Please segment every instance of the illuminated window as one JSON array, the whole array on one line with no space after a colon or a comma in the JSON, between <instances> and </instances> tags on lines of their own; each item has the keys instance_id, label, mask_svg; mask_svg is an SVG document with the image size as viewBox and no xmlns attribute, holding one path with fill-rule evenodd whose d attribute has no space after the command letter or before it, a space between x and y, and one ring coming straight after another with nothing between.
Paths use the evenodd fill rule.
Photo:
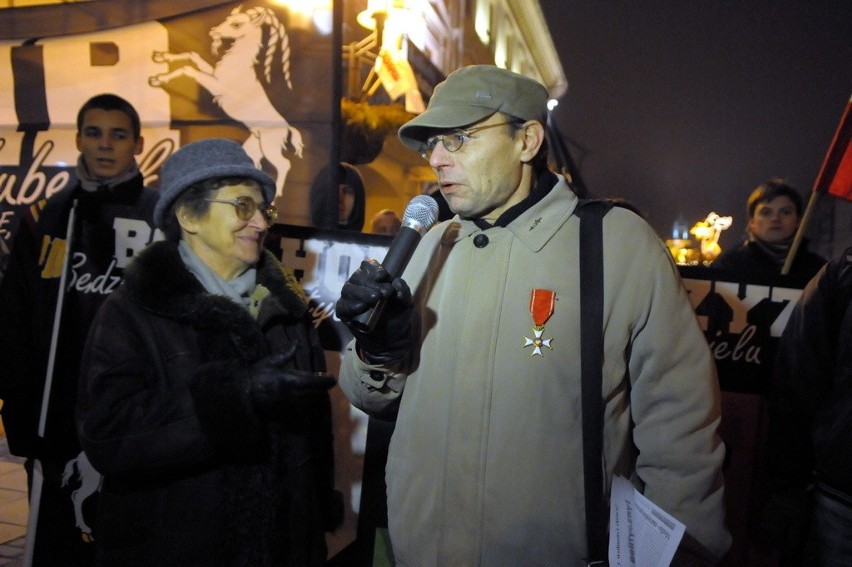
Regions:
<instances>
[{"instance_id":1,"label":"illuminated window","mask_svg":"<svg viewBox=\"0 0 852 567\"><path fill-rule=\"evenodd\" d=\"M86 2L90 0L0 0L0 9L9 8L17 8L39 6L44 5L63 4L77 2Z\"/></svg>"}]
</instances>

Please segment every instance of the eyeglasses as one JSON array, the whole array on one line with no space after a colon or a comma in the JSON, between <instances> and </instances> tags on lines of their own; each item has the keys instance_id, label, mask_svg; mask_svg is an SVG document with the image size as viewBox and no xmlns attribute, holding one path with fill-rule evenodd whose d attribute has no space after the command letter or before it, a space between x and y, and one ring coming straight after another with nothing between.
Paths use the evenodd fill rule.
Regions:
<instances>
[{"instance_id":1,"label":"eyeglasses","mask_svg":"<svg viewBox=\"0 0 852 567\"><path fill-rule=\"evenodd\" d=\"M456 152L461 148L463 144L471 138L471 134L481 130L509 124L513 122L512 120L504 122L488 125L465 129L457 129L449 133L437 135L427 138L424 145L419 149L419 153L424 159L429 160L434 149L437 145L439 141L448 152Z\"/></svg>"},{"instance_id":2,"label":"eyeglasses","mask_svg":"<svg viewBox=\"0 0 852 567\"><path fill-rule=\"evenodd\" d=\"M224 203L234 205L237 217L242 220L249 221L259 209L267 223L271 224L277 219L278 213L277 209L272 205L264 203L258 204L250 197L246 196L242 196L230 200L204 199L208 202Z\"/></svg>"}]
</instances>

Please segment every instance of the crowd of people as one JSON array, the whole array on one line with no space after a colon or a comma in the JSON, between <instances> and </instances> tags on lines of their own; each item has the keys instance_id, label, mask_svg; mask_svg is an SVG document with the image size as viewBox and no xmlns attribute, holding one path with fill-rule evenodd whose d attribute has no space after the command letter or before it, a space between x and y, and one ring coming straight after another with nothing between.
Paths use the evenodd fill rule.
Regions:
<instances>
[{"instance_id":1,"label":"crowd of people","mask_svg":"<svg viewBox=\"0 0 852 567\"><path fill-rule=\"evenodd\" d=\"M306 294L291 271L263 245L276 216L274 181L232 140L213 138L185 144L162 164L158 190L145 188L135 159L144 149L139 116L128 102L113 94L99 94L82 105L77 120L77 182L50 198L40 214L20 224L0 288L1 415L11 453L25 457L31 506L39 506L34 565L325 565L327 535L343 521L343 498L335 488L331 389L338 386L352 404L374 418L395 422L386 465L388 530L397 565L580 565L608 561L608 517L613 479L620 478L686 527L672 565L723 564L732 543L724 508L726 447L718 433L721 395L715 363L671 255L653 229L633 208L613 200L579 199L566 177L548 168L547 89L534 79L487 64L462 67L436 86L425 111L399 128L399 140L429 162L446 213L423 237L401 274L391 274L375 259L364 260L342 287L335 311L354 336L344 350L339 379L329 374ZM765 533L784 565L849 565L852 553L852 248L827 263L804 243L795 254L790 274L810 279L782 335L770 399ZM781 179L773 178L756 188L747 200L747 241L717 258L711 268L748 275L780 275L802 219L802 197ZM311 186L311 222L322 229L363 231L367 190L356 166L342 163L321 170ZM82 526L63 496L63 482L72 461L99 486L92 524ZM67 282L69 262L92 278L107 273L122 283L106 291ZM383 209L370 219L369 232L393 237L403 224L395 210ZM355 322L379 304L381 314L374 329Z\"/></svg>"}]
</instances>

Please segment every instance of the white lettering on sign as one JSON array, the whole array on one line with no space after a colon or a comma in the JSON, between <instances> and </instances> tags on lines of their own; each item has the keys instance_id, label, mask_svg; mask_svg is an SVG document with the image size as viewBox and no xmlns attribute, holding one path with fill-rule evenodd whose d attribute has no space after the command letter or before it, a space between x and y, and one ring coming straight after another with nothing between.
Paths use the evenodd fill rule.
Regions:
<instances>
[{"instance_id":1,"label":"white lettering on sign","mask_svg":"<svg viewBox=\"0 0 852 567\"><path fill-rule=\"evenodd\" d=\"M802 290L793 288L773 287L764 285L742 284L732 282L691 279L683 280L693 307L697 309L713 294L729 308L732 316L728 329L731 334L744 334L755 321L749 321L749 312L767 300L778 309L772 320L763 322L770 330L770 335L776 338L780 337L798 298ZM697 318L702 329L706 332L711 325L710 316L699 312Z\"/></svg>"},{"instance_id":2,"label":"white lettering on sign","mask_svg":"<svg viewBox=\"0 0 852 567\"><path fill-rule=\"evenodd\" d=\"M307 289L319 288L324 296L338 297L343 285L363 260L370 258L382 258L387 251L387 247L365 245L327 240L290 238L285 237L281 238L282 261L285 265L303 274L300 283Z\"/></svg>"},{"instance_id":3,"label":"white lettering on sign","mask_svg":"<svg viewBox=\"0 0 852 567\"><path fill-rule=\"evenodd\" d=\"M83 253L74 253L72 261L71 278L68 284L68 289L74 289L77 291L88 294L99 294L108 295L122 282L121 277L113 274L116 264L116 259L112 260L104 273L96 275L89 273L77 271L87 262L87 255Z\"/></svg>"},{"instance_id":4,"label":"white lettering on sign","mask_svg":"<svg viewBox=\"0 0 852 567\"><path fill-rule=\"evenodd\" d=\"M113 227L115 232L115 258L117 267L124 269L127 266L134 255L145 247L151 240L151 236L152 230L146 221L137 219L115 218L113 223Z\"/></svg>"},{"instance_id":5,"label":"white lettering on sign","mask_svg":"<svg viewBox=\"0 0 852 567\"><path fill-rule=\"evenodd\" d=\"M362 261L368 258L382 258L388 250L386 246L375 246L310 238L306 239L291 237L282 237L280 242L282 251L282 263L295 271L297 277L308 294L312 304L312 315L314 326L319 327L325 320L338 321L335 311L335 305L344 284Z\"/></svg>"},{"instance_id":6,"label":"white lettering on sign","mask_svg":"<svg viewBox=\"0 0 852 567\"><path fill-rule=\"evenodd\" d=\"M11 236L11 232L7 229L3 227L10 224L12 218L14 218L14 213L11 211L2 211L0 214L0 239L5 240L9 240Z\"/></svg>"},{"instance_id":7,"label":"white lettering on sign","mask_svg":"<svg viewBox=\"0 0 852 567\"><path fill-rule=\"evenodd\" d=\"M741 361L754 364L761 364L761 347L751 344L757 328L753 325L749 325L743 332L736 336L736 342L732 344L730 341L712 339L708 341L710 349L716 360L724 360L729 359L733 361Z\"/></svg>"},{"instance_id":8,"label":"white lettering on sign","mask_svg":"<svg viewBox=\"0 0 852 567\"><path fill-rule=\"evenodd\" d=\"M29 205L43 197L48 198L66 186L71 177L68 171L61 171L49 178L40 169L53 148L53 143L49 141L43 143L37 150L25 176L22 181L18 184L17 176L8 172L0 172L0 203L6 202L11 205Z\"/></svg>"}]
</instances>

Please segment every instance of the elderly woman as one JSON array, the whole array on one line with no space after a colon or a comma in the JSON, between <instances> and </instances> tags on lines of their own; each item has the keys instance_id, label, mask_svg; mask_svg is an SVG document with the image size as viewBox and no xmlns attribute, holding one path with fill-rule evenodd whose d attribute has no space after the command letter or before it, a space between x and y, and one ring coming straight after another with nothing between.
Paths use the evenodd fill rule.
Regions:
<instances>
[{"instance_id":1,"label":"elderly woman","mask_svg":"<svg viewBox=\"0 0 852 567\"><path fill-rule=\"evenodd\" d=\"M741 247L726 251L713 262L712 268L734 271L748 275L780 275L802 217L802 199L798 192L778 178L774 178L757 187L750 195L747 204L748 223L747 228L747 239ZM791 265L790 275L799 276L808 280L825 264L825 260L818 255L807 250L807 243L803 240Z\"/></svg>"},{"instance_id":2,"label":"elderly woman","mask_svg":"<svg viewBox=\"0 0 852 567\"><path fill-rule=\"evenodd\" d=\"M291 274L263 246L264 238L277 213L270 203L274 196L274 181L256 167L238 144L217 138L188 144L169 158L161 169L161 196L153 216L167 238L144 249L126 269L124 283L101 308L84 351L77 416L81 443L92 464L104 476L95 535L98 565L246 565L323 565L326 559L325 531L338 524L341 510L333 485L332 433L328 390L335 380L324 372L324 356L307 310L307 298Z\"/></svg>"}]
</instances>

